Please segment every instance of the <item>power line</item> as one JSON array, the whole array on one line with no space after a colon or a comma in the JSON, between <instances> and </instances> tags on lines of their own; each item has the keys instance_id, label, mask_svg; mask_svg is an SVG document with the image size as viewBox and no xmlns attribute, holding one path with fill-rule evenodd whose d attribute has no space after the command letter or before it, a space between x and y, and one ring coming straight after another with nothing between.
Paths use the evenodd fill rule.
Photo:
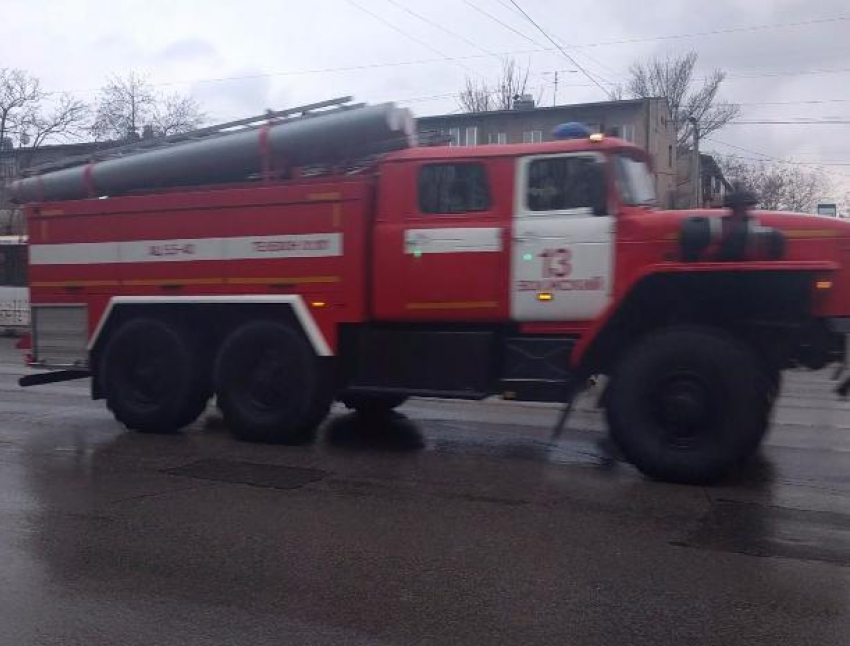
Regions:
<instances>
[{"instance_id":1,"label":"power line","mask_svg":"<svg viewBox=\"0 0 850 646\"><path fill-rule=\"evenodd\" d=\"M516 8L539 32L557 48L560 53L578 69L584 76L590 80L608 97L610 97L608 90L594 77L586 70L571 56L518 4L516 0L509 0Z\"/></svg>"},{"instance_id":2,"label":"power line","mask_svg":"<svg viewBox=\"0 0 850 646\"><path fill-rule=\"evenodd\" d=\"M744 73L734 74L727 74L725 79L741 79L768 78L788 76L818 75L821 74L842 74L850 72L850 68L835 68L832 69L798 70L771 72L762 72L751 74Z\"/></svg>"},{"instance_id":3,"label":"power line","mask_svg":"<svg viewBox=\"0 0 850 646\"><path fill-rule=\"evenodd\" d=\"M573 44L573 48L595 47L642 43L658 41L683 39L701 37L766 30L791 28L850 21L850 15L846 14L828 18L782 23L771 23L738 27L723 28L719 29L679 34L673 34L605 41Z\"/></svg>"},{"instance_id":4,"label":"power line","mask_svg":"<svg viewBox=\"0 0 850 646\"><path fill-rule=\"evenodd\" d=\"M493 56L508 56L558 52L558 48L541 46L538 42L468 0L464 0L467 5L492 19L536 46L534 49L520 49L460 56L449 56L440 52L437 58L414 59L402 61L361 64L333 67L281 71L266 73L220 77L212 77L168 82L150 83L154 87L171 87L185 85L215 83L278 77L361 71L377 69L467 61ZM769 29L786 28L850 20L850 16L839 17L792 23L776 23L687 34L670 35L572 45L572 49L691 37ZM809 75L810 74L841 74L850 72L850 67L837 69L783 72L743 75L727 75L727 80L741 78L748 79L764 77ZM97 92L100 88L81 88L83 89L57 90L48 94L66 93L77 94ZM594 87L589 84L570 84L569 87ZM368 13L372 13L362 7L358 5L360 9ZM397 27L392 26L393 30L400 31ZM435 51L431 46L426 44L429 49ZM377 18L389 26L382 18ZM408 37L412 36L403 32Z\"/></svg>"},{"instance_id":5,"label":"power line","mask_svg":"<svg viewBox=\"0 0 850 646\"><path fill-rule=\"evenodd\" d=\"M796 125L800 126L817 125L850 125L850 119L843 118L841 119L802 119L798 120L788 119L778 119L772 120L768 119L760 120L739 120L729 121L727 125Z\"/></svg>"},{"instance_id":6,"label":"power line","mask_svg":"<svg viewBox=\"0 0 850 646\"><path fill-rule=\"evenodd\" d=\"M769 162L787 165L819 167L823 165L815 162L800 162L792 160L783 160L769 154L726 142L712 138L707 138L704 140L736 150L760 156L756 158L748 158L737 155L727 155L734 158L747 159L752 161ZM821 171L826 174L844 178L850 178L850 174L843 173L832 171Z\"/></svg>"},{"instance_id":7,"label":"power line","mask_svg":"<svg viewBox=\"0 0 850 646\"><path fill-rule=\"evenodd\" d=\"M424 22L466 43L472 47L480 51L489 56L496 56L493 52L482 47L473 41L441 24L426 17L401 4L395 0L387 0L390 4Z\"/></svg>"},{"instance_id":8,"label":"power line","mask_svg":"<svg viewBox=\"0 0 850 646\"><path fill-rule=\"evenodd\" d=\"M812 105L838 103L850 103L850 99L840 98L842 99L829 99L807 100L783 101L748 102L736 102L737 105L742 106L781 105Z\"/></svg>"},{"instance_id":9,"label":"power line","mask_svg":"<svg viewBox=\"0 0 850 646\"><path fill-rule=\"evenodd\" d=\"M469 0L464 0L465 4L466 4L483 15L496 22L513 33L521 37L527 41L539 47L543 47L538 42L526 34L517 29L508 23L505 22L496 16L475 4Z\"/></svg>"},{"instance_id":10,"label":"power line","mask_svg":"<svg viewBox=\"0 0 850 646\"><path fill-rule=\"evenodd\" d=\"M386 19L352 0L346 0L350 4L398 33L428 49L447 60L451 60L456 63L467 72L475 76L479 76L479 74L463 63L457 58L449 56L427 42L402 29Z\"/></svg>"},{"instance_id":11,"label":"power line","mask_svg":"<svg viewBox=\"0 0 850 646\"><path fill-rule=\"evenodd\" d=\"M575 52L592 62L594 64L606 70L616 76L620 74L604 63L584 52ZM497 0L500 4L513 14L516 14L517 10L512 4L509 4L510 0ZM499 20L487 12L466 2L489 17L515 32L513 28ZM615 84L598 74L600 80L608 84ZM529 39L523 34L519 34L535 43L540 46L539 42ZM577 49L576 47L568 46L564 46L568 49ZM558 39L563 46L563 39L559 37Z\"/></svg>"},{"instance_id":12,"label":"power line","mask_svg":"<svg viewBox=\"0 0 850 646\"><path fill-rule=\"evenodd\" d=\"M778 23L767 23L737 27L722 28L704 31L673 34L666 34L613 40L571 44L571 48L576 49L642 43L658 41L682 39L758 31L766 30L794 28L850 21L850 14L841 14L836 16L824 18L801 21ZM464 0L466 4L500 22L499 20L473 4L467 0ZM527 39L529 38L509 26L504 26ZM507 6L505 2L499 0L500 4Z\"/></svg>"}]
</instances>

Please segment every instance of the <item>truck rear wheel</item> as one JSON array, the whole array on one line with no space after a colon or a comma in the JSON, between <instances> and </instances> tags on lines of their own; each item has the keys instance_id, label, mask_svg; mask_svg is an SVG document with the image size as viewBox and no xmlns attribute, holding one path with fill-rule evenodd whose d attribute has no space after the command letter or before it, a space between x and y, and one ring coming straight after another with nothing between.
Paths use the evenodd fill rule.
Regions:
<instances>
[{"instance_id":1,"label":"truck rear wheel","mask_svg":"<svg viewBox=\"0 0 850 646\"><path fill-rule=\"evenodd\" d=\"M98 377L102 385L107 405L117 420L132 430L148 433L172 433L193 422L205 409L210 393L206 385L199 354L189 335L183 333L178 327L157 319L141 318L126 322L112 334L106 345L101 359Z\"/></svg>"},{"instance_id":2,"label":"truck rear wheel","mask_svg":"<svg viewBox=\"0 0 850 646\"><path fill-rule=\"evenodd\" d=\"M236 437L248 441L269 443L302 444L313 439L316 427L327 412L330 402L315 354L303 338L284 324L273 321L257 321L244 324L231 333L220 350L215 367L215 385L218 404L227 424Z\"/></svg>"},{"instance_id":3,"label":"truck rear wheel","mask_svg":"<svg viewBox=\"0 0 850 646\"><path fill-rule=\"evenodd\" d=\"M611 379L606 410L611 435L629 461L650 477L674 482L703 484L717 481L756 450L766 430L763 384L755 356L746 345L719 331L697 328L676 328L655 333L638 342L623 358Z\"/></svg>"}]
</instances>

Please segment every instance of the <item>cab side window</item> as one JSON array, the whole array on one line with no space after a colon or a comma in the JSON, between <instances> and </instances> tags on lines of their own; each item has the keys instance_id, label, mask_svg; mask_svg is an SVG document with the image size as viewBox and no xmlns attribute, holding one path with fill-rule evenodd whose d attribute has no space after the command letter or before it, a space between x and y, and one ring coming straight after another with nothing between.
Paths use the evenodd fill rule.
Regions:
<instances>
[{"instance_id":1,"label":"cab side window","mask_svg":"<svg viewBox=\"0 0 850 646\"><path fill-rule=\"evenodd\" d=\"M424 214L448 214L485 211L490 208L490 198L486 170L482 164L468 163L427 164L420 169L418 180L418 191L419 211Z\"/></svg>"},{"instance_id":2,"label":"cab side window","mask_svg":"<svg viewBox=\"0 0 850 646\"><path fill-rule=\"evenodd\" d=\"M526 197L528 209L532 211L549 211L588 208L596 215L606 214L607 208L607 188L604 164L594 157L566 156L536 159L529 164Z\"/></svg>"}]
</instances>

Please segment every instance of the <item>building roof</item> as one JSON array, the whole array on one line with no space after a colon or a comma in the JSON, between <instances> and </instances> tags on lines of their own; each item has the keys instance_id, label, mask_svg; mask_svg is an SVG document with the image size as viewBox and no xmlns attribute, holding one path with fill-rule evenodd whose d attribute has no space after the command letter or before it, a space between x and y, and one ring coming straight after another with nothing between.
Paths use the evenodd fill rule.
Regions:
<instances>
[{"instance_id":1,"label":"building roof","mask_svg":"<svg viewBox=\"0 0 850 646\"><path fill-rule=\"evenodd\" d=\"M554 106L538 106L533 108L523 109L493 110L495 111L452 113L419 117L418 122L426 122L430 120L467 120L474 118L507 115L526 115L534 113L549 113L562 111L566 112L573 111L617 107L638 106L647 101L663 100L663 97L644 98L576 104L565 104Z\"/></svg>"}]
</instances>

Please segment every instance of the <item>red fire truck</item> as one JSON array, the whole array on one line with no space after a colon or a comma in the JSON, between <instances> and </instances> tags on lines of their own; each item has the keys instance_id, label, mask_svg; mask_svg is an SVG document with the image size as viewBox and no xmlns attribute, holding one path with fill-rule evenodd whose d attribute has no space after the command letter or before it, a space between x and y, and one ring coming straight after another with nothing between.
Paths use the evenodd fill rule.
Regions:
<instances>
[{"instance_id":1,"label":"red fire truck","mask_svg":"<svg viewBox=\"0 0 850 646\"><path fill-rule=\"evenodd\" d=\"M410 115L389 105L359 106L331 103L270 115L264 125L244 122L143 148L25 178L13 187L19 201L26 203L30 241L33 365L57 370L24 378L23 385L90 375L93 397L103 399L120 423L140 432L174 432L196 420L214 396L232 432L245 440L290 443L309 441L335 399L359 410L391 409L409 396L478 399L496 395L515 400L569 402L593 374L609 377L601 400L613 438L628 460L651 476L685 483L717 480L755 451L768 428L783 369L796 365L817 369L846 359L850 319L850 223L801 215L752 211L752 201L739 194L725 210L665 211L656 208L647 154L624 141L562 127L563 139L547 143L469 147L413 147ZM850 379L838 388L846 396Z\"/></svg>"}]
</instances>

